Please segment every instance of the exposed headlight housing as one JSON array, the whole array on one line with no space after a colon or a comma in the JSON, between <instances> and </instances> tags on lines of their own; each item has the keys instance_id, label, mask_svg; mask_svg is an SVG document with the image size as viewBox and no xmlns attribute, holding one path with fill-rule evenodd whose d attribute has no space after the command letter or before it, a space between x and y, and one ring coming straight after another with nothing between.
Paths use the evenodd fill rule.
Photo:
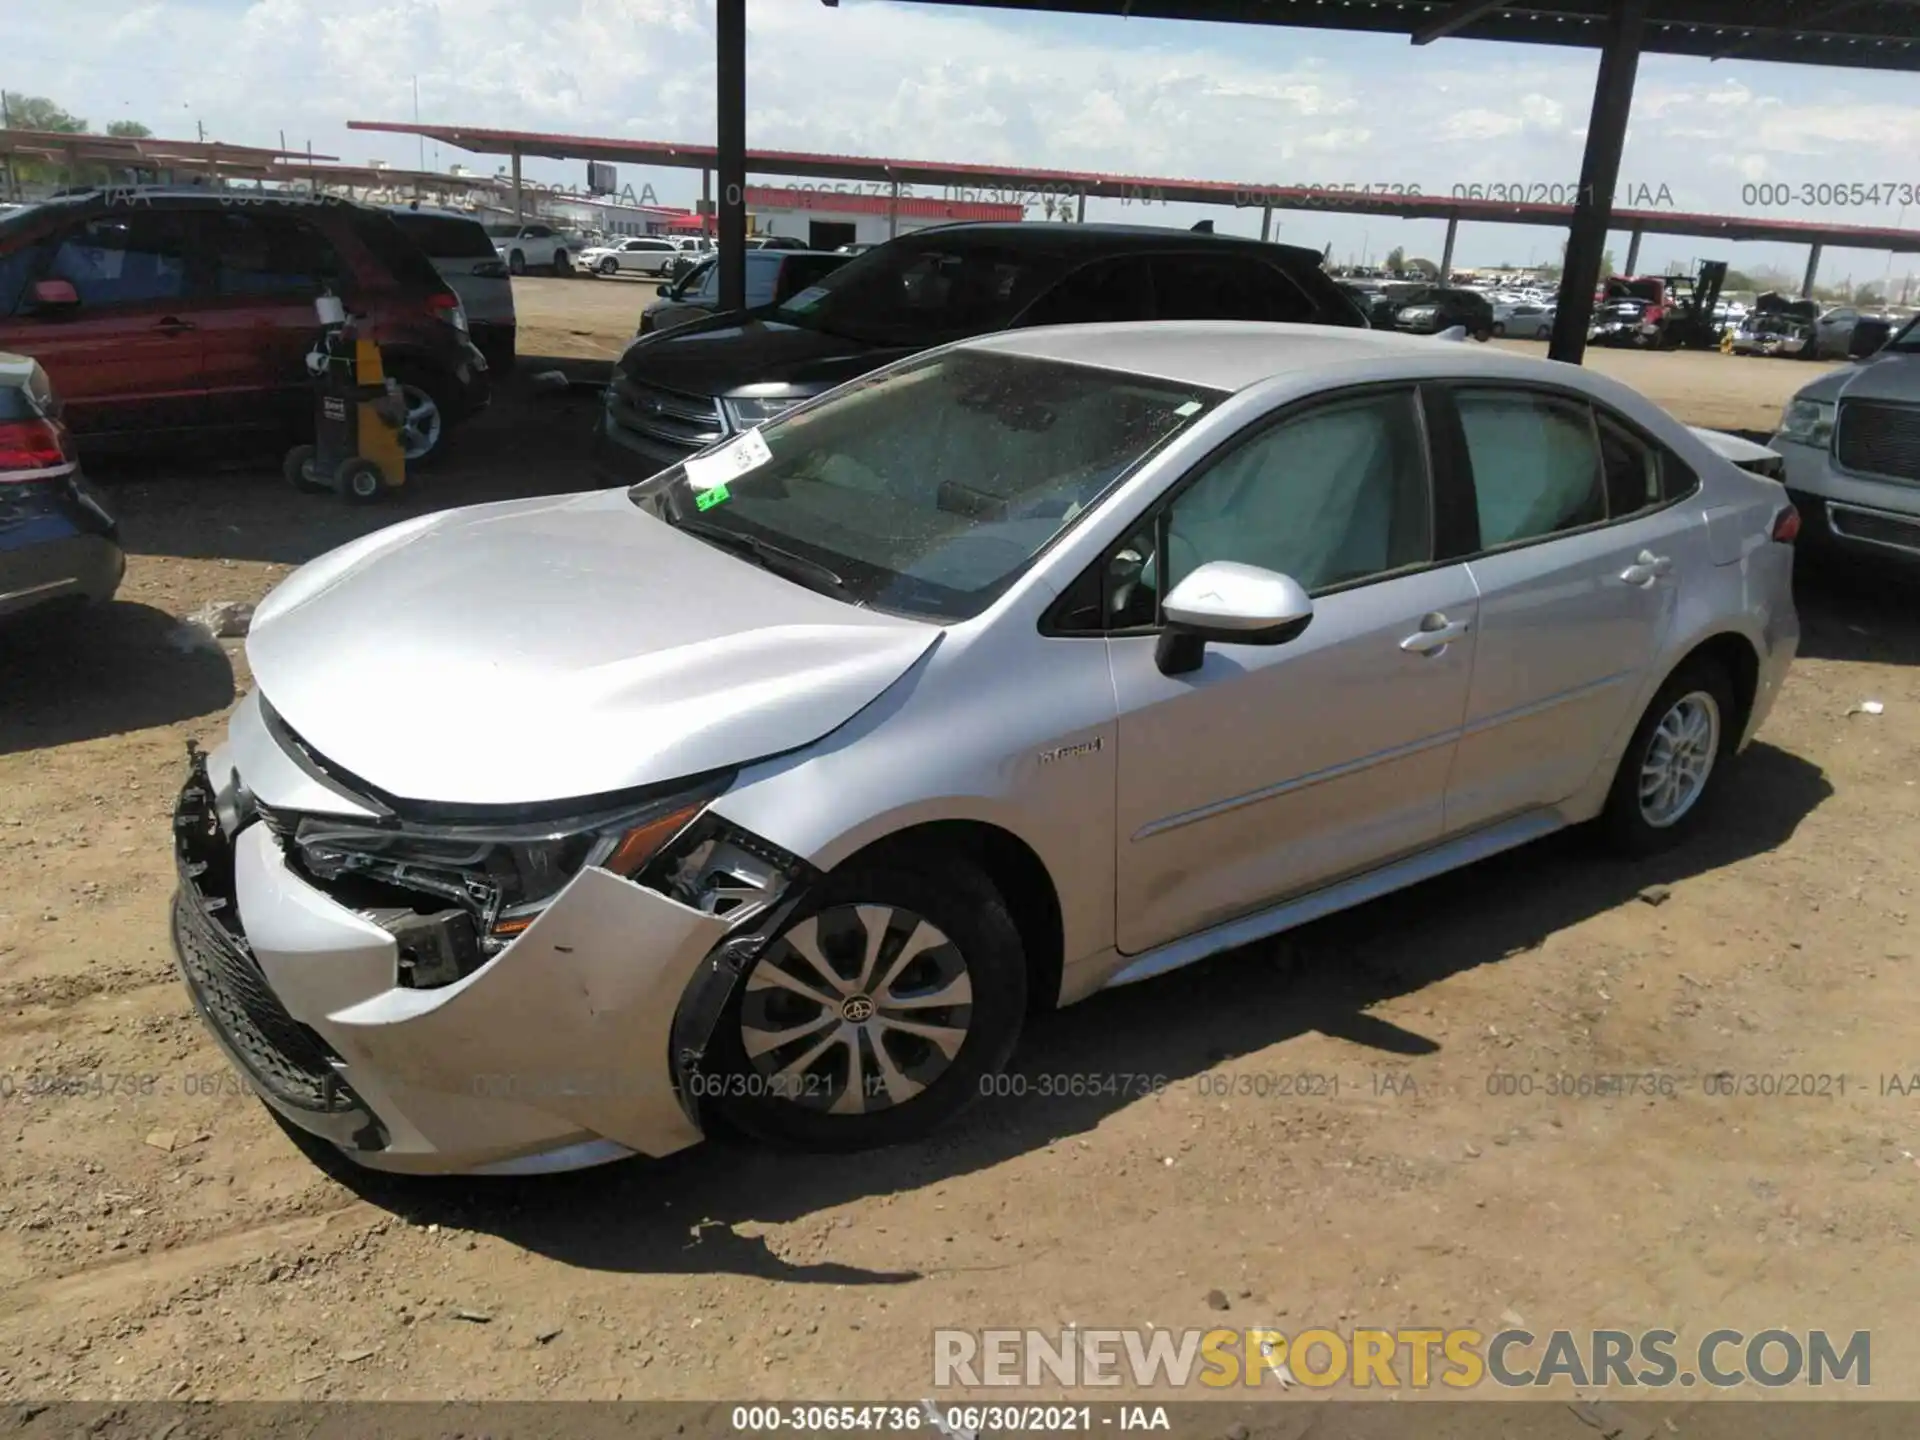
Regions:
<instances>
[{"instance_id":1,"label":"exposed headlight housing","mask_svg":"<svg viewBox=\"0 0 1920 1440\"><path fill-rule=\"evenodd\" d=\"M726 412L731 428L736 431L745 431L775 418L802 402L806 396L758 396L754 397L723 397L721 402Z\"/></svg>"},{"instance_id":2,"label":"exposed headlight housing","mask_svg":"<svg viewBox=\"0 0 1920 1440\"><path fill-rule=\"evenodd\" d=\"M1779 431L1784 438L1811 445L1826 445L1830 440L1834 425L1837 407L1834 402L1796 398L1786 404Z\"/></svg>"},{"instance_id":3,"label":"exposed headlight housing","mask_svg":"<svg viewBox=\"0 0 1920 1440\"><path fill-rule=\"evenodd\" d=\"M630 879L728 786L732 774L722 774L649 802L565 818L501 824L376 824L318 816L302 816L293 831L290 848L297 867L325 887L346 887L358 882L430 896L473 913L484 944L495 950L525 929L576 874L592 865Z\"/></svg>"}]
</instances>

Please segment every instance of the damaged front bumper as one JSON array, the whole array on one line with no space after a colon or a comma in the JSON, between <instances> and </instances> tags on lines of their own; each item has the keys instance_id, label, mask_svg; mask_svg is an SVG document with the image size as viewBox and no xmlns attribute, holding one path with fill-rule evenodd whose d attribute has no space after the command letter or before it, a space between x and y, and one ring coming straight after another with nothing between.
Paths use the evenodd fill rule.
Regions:
<instances>
[{"instance_id":1,"label":"damaged front bumper","mask_svg":"<svg viewBox=\"0 0 1920 1440\"><path fill-rule=\"evenodd\" d=\"M224 748L212 760L196 755L174 819L180 882L172 913L175 954L191 997L223 1050L275 1112L369 1168L414 1173L522 1173L574 1168L634 1155L664 1156L697 1142L703 1132L684 1083L744 966L792 903L756 909L760 924L712 914L604 870L586 868L510 943L454 982L421 989L404 983L400 943L392 929L341 903L296 871L265 818L223 823L214 800L232 762Z\"/></svg>"}]
</instances>

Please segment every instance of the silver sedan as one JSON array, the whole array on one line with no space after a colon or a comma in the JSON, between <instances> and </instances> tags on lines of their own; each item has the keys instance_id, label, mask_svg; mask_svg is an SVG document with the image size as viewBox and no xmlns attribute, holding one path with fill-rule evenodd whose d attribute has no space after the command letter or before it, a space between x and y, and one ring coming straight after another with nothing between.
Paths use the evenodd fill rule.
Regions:
<instances>
[{"instance_id":1,"label":"silver sedan","mask_svg":"<svg viewBox=\"0 0 1920 1440\"><path fill-rule=\"evenodd\" d=\"M174 937L186 985L219 1041L277 1112L374 1168L498 1173L552 1170L692 1145L713 1119L779 1142L850 1148L914 1137L996 1084L1031 1011L1148 978L1579 824L1634 854L1683 839L1771 708L1798 643L1790 586L1796 515L1779 483L1745 472L1647 400L1598 374L1486 348L1365 330L1175 322L1012 331L903 358L634 487L424 514L352 543L296 571L260 607L246 646L257 687L181 793Z\"/></svg>"}]
</instances>

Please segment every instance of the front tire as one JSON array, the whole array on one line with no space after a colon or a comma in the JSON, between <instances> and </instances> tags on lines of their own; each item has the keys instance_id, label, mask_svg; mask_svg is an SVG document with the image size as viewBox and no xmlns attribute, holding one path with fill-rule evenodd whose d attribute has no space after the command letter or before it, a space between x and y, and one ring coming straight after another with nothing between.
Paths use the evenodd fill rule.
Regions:
<instances>
[{"instance_id":1,"label":"front tire","mask_svg":"<svg viewBox=\"0 0 1920 1440\"><path fill-rule=\"evenodd\" d=\"M1027 968L1021 937L999 893L986 877L965 861L934 855L914 864L883 860L835 873L760 956L736 992L713 1037L705 1100L730 1126L756 1138L787 1146L830 1151L858 1150L919 1138L963 1108L1004 1068L1020 1033L1027 1002Z\"/></svg>"},{"instance_id":2,"label":"front tire","mask_svg":"<svg viewBox=\"0 0 1920 1440\"><path fill-rule=\"evenodd\" d=\"M572 264L565 250L556 250L551 261L551 272L555 278L566 278L572 276Z\"/></svg>"},{"instance_id":3,"label":"front tire","mask_svg":"<svg viewBox=\"0 0 1920 1440\"><path fill-rule=\"evenodd\" d=\"M1502 322L1495 322L1491 329L1492 335L1496 338L1505 338L1507 331L1505 324Z\"/></svg>"},{"instance_id":4,"label":"front tire","mask_svg":"<svg viewBox=\"0 0 1920 1440\"><path fill-rule=\"evenodd\" d=\"M526 263L524 254L520 249L515 249L510 253L508 261L509 270L512 275L519 276L524 275L526 270Z\"/></svg>"},{"instance_id":5,"label":"front tire","mask_svg":"<svg viewBox=\"0 0 1920 1440\"><path fill-rule=\"evenodd\" d=\"M606 257L597 266L599 275L610 277L616 275L619 267L617 261L611 257Z\"/></svg>"},{"instance_id":6,"label":"front tire","mask_svg":"<svg viewBox=\"0 0 1920 1440\"><path fill-rule=\"evenodd\" d=\"M1735 715L1733 689L1721 665L1700 657L1685 664L1669 678L1647 707L1622 757L1601 818L1601 829L1613 849L1632 857L1646 856L1672 847L1696 829L1738 740L1730 728Z\"/></svg>"}]
</instances>

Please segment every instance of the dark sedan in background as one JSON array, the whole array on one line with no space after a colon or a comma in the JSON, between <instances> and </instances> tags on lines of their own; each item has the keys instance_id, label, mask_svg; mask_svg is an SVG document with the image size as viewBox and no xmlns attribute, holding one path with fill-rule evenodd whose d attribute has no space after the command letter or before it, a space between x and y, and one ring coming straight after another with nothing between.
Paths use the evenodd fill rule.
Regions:
<instances>
[{"instance_id":1,"label":"dark sedan in background","mask_svg":"<svg viewBox=\"0 0 1920 1440\"><path fill-rule=\"evenodd\" d=\"M28 357L0 351L0 622L45 606L69 606L111 599L125 569L115 523L81 473L72 440L60 416L60 404L43 367Z\"/></svg>"}]
</instances>

